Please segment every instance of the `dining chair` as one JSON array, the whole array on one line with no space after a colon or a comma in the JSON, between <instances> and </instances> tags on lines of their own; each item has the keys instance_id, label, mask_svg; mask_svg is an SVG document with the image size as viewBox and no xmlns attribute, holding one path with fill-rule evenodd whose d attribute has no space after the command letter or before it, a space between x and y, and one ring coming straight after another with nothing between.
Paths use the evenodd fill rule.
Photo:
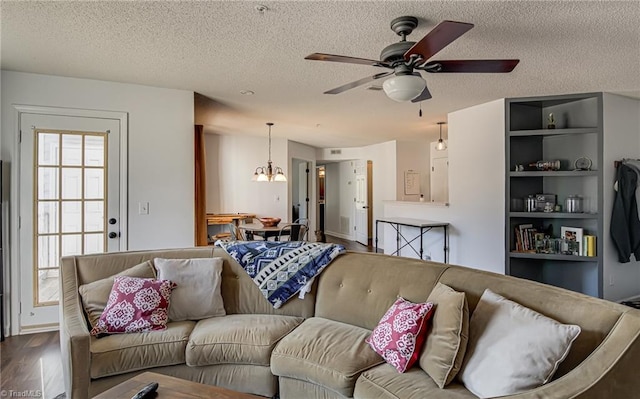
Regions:
<instances>
[{"instance_id":1,"label":"dining chair","mask_svg":"<svg viewBox=\"0 0 640 399\"><path fill-rule=\"evenodd\" d=\"M282 226L279 232L278 241L305 241L305 236L309 228L305 224L299 223L290 223ZM287 239L282 239L287 236Z\"/></svg>"},{"instance_id":2,"label":"dining chair","mask_svg":"<svg viewBox=\"0 0 640 399\"><path fill-rule=\"evenodd\" d=\"M295 219L294 223L299 223L305 225L305 229L304 236L305 237L300 240L306 241L308 240L307 233L308 235L309 227L309 219L307 218L300 218L296 220Z\"/></svg>"}]
</instances>

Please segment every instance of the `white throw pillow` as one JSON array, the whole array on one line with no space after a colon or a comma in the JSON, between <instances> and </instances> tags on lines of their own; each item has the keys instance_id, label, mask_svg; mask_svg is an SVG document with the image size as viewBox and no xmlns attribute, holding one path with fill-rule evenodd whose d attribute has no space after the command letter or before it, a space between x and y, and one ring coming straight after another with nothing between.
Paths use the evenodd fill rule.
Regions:
<instances>
[{"instance_id":1,"label":"white throw pillow","mask_svg":"<svg viewBox=\"0 0 640 399\"><path fill-rule=\"evenodd\" d=\"M558 366L565 358L573 342L581 331L578 325L565 325L505 298L486 289L470 319L470 336L464 362L459 377L469 391L481 398L487 398L514 394L530 390L549 382Z\"/></svg>"},{"instance_id":2,"label":"white throw pillow","mask_svg":"<svg viewBox=\"0 0 640 399\"><path fill-rule=\"evenodd\" d=\"M154 264L158 272L158 280L170 280L176 284L176 288L173 290L169 310L169 321L198 320L211 317L222 316L226 314L221 293L221 287L223 262L222 258L167 259L155 258Z\"/></svg>"}]
</instances>

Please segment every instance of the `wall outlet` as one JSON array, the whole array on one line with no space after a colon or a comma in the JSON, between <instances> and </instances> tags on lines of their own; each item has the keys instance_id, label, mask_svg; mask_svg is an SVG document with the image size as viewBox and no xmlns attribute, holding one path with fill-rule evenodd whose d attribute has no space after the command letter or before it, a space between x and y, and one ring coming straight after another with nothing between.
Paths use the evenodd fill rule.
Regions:
<instances>
[{"instance_id":1,"label":"wall outlet","mask_svg":"<svg viewBox=\"0 0 640 399\"><path fill-rule=\"evenodd\" d=\"M614 276L612 275L610 275L609 282L609 286L614 286Z\"/></svg>"},{"instance_id":2,"label":"wall outlet","mask_svg":"<svg viewBox=\"0 0 640 399\"><path fill-rule=\"evenodd\" d=\"M149 213L149 202L139 202L139 215L148 215Z\"/></svg>"}]
</instances>

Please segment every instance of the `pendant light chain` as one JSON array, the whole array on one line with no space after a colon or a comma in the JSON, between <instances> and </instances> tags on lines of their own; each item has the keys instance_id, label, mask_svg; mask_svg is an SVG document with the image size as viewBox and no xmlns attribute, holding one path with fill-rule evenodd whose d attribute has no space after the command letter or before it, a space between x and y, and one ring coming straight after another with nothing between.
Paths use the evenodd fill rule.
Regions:
<instances>
[{"instance_id":1,"label":"pendant light chain","mask_svg":"<svg viewBox=\"0 0 640 399\"><path fill-rule=\"evenodd\" d=\"M442 125L446 123L447 122L438 122L440 135L439 133L439 139L435 148L438 151L442 151L446 149L447 147L446 142L445 144L442 138Z\"/></svg>"},{"instance_id":2,"label":"pendant light chain","mask_svg":"<svg viewBox=\"0 0 640 399\"><path fill-rule=\"evenodd\" d=\"M269 127L269 143L268 147L269 155L268 161L271 162L271 128L273 124L271 123L267 123L267 124Z\"/></svg>"}]
</instances>

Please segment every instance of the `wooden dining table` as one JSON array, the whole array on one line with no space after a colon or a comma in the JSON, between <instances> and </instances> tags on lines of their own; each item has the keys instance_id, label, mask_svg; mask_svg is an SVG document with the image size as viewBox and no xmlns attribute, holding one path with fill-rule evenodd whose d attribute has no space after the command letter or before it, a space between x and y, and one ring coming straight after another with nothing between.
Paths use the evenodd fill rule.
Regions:
<instances>
[{"instance_id":1,"label":"wooden dining table","mask_svg":"<svg viewBox=\"0 0 640 399\"><path fill-rule=\"evenodd\" d=\"M250 241L254 239L254 236L261 236L266 240L272 236L277 241L279 240L280 232L282 227L288 223L286 222L281 222L276 226L266 227L260 223L250 223L240 224L238 227L245 233L246 239Z\"/></svg>"}]
</instances>

